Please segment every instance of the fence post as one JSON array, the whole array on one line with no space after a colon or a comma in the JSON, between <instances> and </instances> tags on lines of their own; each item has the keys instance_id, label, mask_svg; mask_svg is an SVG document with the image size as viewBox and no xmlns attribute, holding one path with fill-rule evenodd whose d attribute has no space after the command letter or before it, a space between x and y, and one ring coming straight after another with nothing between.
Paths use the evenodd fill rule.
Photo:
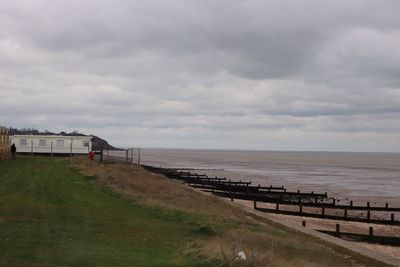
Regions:
<instances>
[{"instance_id":1,"label":"fence post","mask_svg":"<svg viewBox=\"0 0 400 267\"><path fill-rule=\"evenodd\" d=\"M303 209L302 210L302 205L299 205L299 211L300 215L302 215Z\"/></svg>"},{"instance_id":2,"label":"fence post","mask_svg":"<svg viewBox=\"0 0 400 267\"><path fill-rule=\"evenodd\" d=\"M253 200L253 208L256 209L257 208L256 204L256 200Z\"/></svg>"},{"instance_id":3,"label":"fence post","mask_svg":"<svg viewBox=\"0 0 400 267\"><path fill-rule=\"evenodd\" d=\"M391 213L391 222L394 222L394 213Z\"/></svg>"},{"instance_id":4,"label":"fence post","mask_svg":"<svg viewBox=\"0 0 400 267\"><path fill-rule=\"evenodd\" d=\"M231 201L233 201L232 191L231 186L232 186L230 182L229 184L229 192ZM231 182L231 180L228 181Z\"/></svg>"},{"instance_id":5,"label":"fence post","mask_svg":"<svg viewBox=\"0 0 400 267\"><path fill-rule=\"evenodd\" d=\"M100 151L100 162L103 162L103 148L101 148Z\"/></svg>"},{"instance_id":6,"label":"fence post","mask_svg":"<svg viewBox=\"0 0 400 267\"><path fill-rule=\"evenodd\" d=\"M302 223L302 227L306 227L306 221L303 220Z\"/></svg>"},{"instance_id":7,"label":"fence post","mask_svg":"<svg viewBox=\"0 0 400 267\"><path fill-rule=\"evenodd\" d=\"M31 140L31 155L33 155L33 140Z\"/></svg>"},{"instance_id":8,"label":"fence post","mask_svg":"<svg viewBox=\"0 0 400 267\"><path fill-rule=\"evenodd\" d=\"M347 220L347 209L344 209L344 219Z\"/></svg>"},{"instance_id":9,"label":"fence post","mask_svg":"<svg viewBox=\"0 0 400 267\"><path fill-rule=\"evenodd\" d=\"M373 227L369 227L369 238L372 239L373 237Z\"/></svg>"},{"instance_id":10,"label":"fence post","mask_svg":"<svg viewBox=\"0 0 400 267\"><path fill-rule=\"evenodd\" d=\"M131 148L131 163L133 166L133 152L134 148Z\"/></svg>"},{"instance_id":11,"label":"fence post","mask_svg":"<svg viewBox=\"0 0 400 267\"><path fill-rule=\"evenodd\" d=\"M351 199L350 203L350 207L353 207L353 201Z\"/></svg>"},{"instance_id":12,"label":"fence post","mask_svg":"<svg viewBox=\"0 0 400 267\"><path fill-rule=\"evenodd\" d=\"M129 150L126 150L126 162L128 165L129 161Z\"/></svg>"},{"instance_id":13,"label":"fence post","mask_svg":"<svg viewBox=\"0 0 400 267\"><path fill-rule=\"evenodd\" d=\"M141 155L141 150L142 149L138 148L138 165L140 165Z\"/></svg>"},{"instance_id":14,"label":"fence post","mask_svg":"<svg viewBox=\"0 0 400 267\"><path fill-rule=\"evenodd\" d=\"M51 141L51 156L53 156L53 141Z\"/></svg>"},{"instance_id":15,"label":"fence post","mask_svg":"<svg viewBox=\"0 0 400 267\"><path fill-rule=\"evenodd\" d=\"M325 207L322 207L322 216L325 216Z\"/></svg>"},{"instance_id":16,"label":"fence post","mask_svg":"<svg viewBox=\"0 0 400 267\"><path fill-rule=\"evenodd\" d=\"M371 214L369 213L371 213L369 209L367 212L367 217L368 223L370 220Z\"/></svg>"},{"instance_id":17,"label":"fence post","mask_svg":"<svg viewBox=\"0 0 400 267\"><path fill-rule=\"evenodd\" d=\"M108 162L109 158L109 148L107 145L106 155L107 157L106 159Z\"/></svg>"},{"instance_id":18,"label":"fence post","mask_svg":"<svg viewBox=\"0 0 400 267\"><path fill-rule=\"evenodd\" d=\"M340 237L340 224L336 224L336 236L339 237Z\"/></svg>"},{"instance_id":19,"label":"fence post","mask_svg":"<svg viewBox=\"0 0 400 267\"><path fill-rule=\"evenodd\" d=\"M276 211L279 211L279 202L277 202L276 205Z\"/></svg>"}]
</instances>

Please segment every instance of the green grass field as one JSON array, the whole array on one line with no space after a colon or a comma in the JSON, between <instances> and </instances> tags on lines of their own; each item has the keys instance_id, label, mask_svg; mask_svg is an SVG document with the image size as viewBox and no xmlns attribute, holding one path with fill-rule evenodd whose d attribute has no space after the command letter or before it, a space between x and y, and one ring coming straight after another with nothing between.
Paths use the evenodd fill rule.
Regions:
<instances>
[{"instance_id":1,"label":"green grass field","mask_svg":"<svg viewBox=\"0 0 400 267\"><path fill-rule=\"evenodd\" d=\"M15 266L174 266L187 266L186 258L179 254L180 248L189 240L196 237L196 224L190 223L196 219L187 214L181 213L173 216L167 211L139 207L113 193L89 186L85 178L70 169L66 161L61 159L21 157L14 161L0 162L0 265Z\"/></svg>"},{"instance_id":2,"label":"green grass field","mask_svg":"<svg viewBox=\"0 0 400 267\"><path fill-rule=\"evenodd\" d=\"M231 266L232 259L221 261L221 247L225 246L224 253L229 253L228 245L247 247L251 258L251 251L256 252L252 258L258 258L258 264L238 264L234 266L264 266L268 260L268 266L383 266L383 264L317 240L313 238L264 221L263 225L258 223L255 218L250 218L242 211L223 203L211 202L209 198L196 193L182 186L177 182L161 177L152 175L137 167L86 164L88 169L106 173L102 179L120 189L131 188L131 193L119 193L104 186L96 186L91 182L92 176L85 177L70 165L69 161L62 158L40 157L18 157L16 161L0 161L0 266L222 266ZM160 185L161 195L147 190L146 182ZM109 177L114 172L114 177L119 177L122 187ZM240 239L240 233L246 233L245 238ZM146 204L146 198L152 203L160 204ZM201 249L204 253L197 253Z\"/></svg>"}]
</instances>

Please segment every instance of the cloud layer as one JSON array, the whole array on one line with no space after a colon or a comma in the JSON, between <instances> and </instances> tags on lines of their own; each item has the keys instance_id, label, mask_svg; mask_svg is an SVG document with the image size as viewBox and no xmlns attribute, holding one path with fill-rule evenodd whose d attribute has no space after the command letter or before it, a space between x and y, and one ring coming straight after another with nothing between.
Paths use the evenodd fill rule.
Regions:
<instances>
[{"instance_id":1,"label":"cloud layer","mask_svg":"<svg viewBox=\"0 0 400 267\"><path fill-rule=\"evenodd\" d=\"M212 1L170 0L135 1L121 0L111 1L87 0L83 1L18 0L0 3L0 124L18 127L31 127L53 130L78 130L103 136L122 146L266 149L321 150L400 151L400 60L400 21L397 14L400 7L398 0L381 2L360 0L336 1Z\"/></svg>"}]
</instances>

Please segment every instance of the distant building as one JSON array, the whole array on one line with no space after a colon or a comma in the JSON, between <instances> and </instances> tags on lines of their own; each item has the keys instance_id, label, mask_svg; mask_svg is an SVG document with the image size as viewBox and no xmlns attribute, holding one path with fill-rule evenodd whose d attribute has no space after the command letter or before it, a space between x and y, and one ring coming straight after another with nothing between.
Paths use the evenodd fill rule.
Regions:
<instances>
[{"instance_id":1,"label":"distant building","mask_svg":"<svg viewBox=\"0 0 400 267\"><path fill-rule=\"evenodd\" d=\"M28 153L51 154L85 154L89 153L92 149L92 136L71 136L49 135L14 135L10 137L11 143L15 144L17 148L17 153Z\"/></svg>"},{"instance_id":2,"label":"distant building","mask_svg":"<svg viewBox=\"0 0 400 267\"><path fill-rule=\"evenodd\" d=\"M0 126L0 160L9 159L10 157L10 144L9 135L9 131L7 128L3 127Z\"/></svg>"}]
</instances>

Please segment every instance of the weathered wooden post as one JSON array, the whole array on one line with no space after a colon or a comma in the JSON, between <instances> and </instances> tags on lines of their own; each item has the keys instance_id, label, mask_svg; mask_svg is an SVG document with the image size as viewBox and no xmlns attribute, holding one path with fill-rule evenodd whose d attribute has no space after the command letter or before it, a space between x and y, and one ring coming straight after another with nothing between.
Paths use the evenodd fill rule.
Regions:
<instances>
[{"instance_id":1,"label":"weathered wooden post","mask_svg":"<svg viewBox=\"0 0 400 267\"><path fill-rule=\"evenodd\" d=\"M334 207L336 204L336 200L337 199L333 198L333 203L332 203Z\"/></svg>"},{"instance_id":2,"label":"weathered wooden post","mask_svg":"<svg viewBox=\"0 0 400 267\"><path fill-rule=\"evenodd\" d=\"M129 149L131 150L131 163L133 166L134 162L133 157L133 152L134 148Z\"/></svg>"},{"instance_id":3,"label":"weathered wooden post","mask_svg":"<svg viewBox=\"0 0 400 267\"><path fill-rule=\"evenodd\" d=\"M371 207L370 206L370 202L367 202L367 208Z\"/></svg>"},{"instance_id":4,"label":"weathered wooden post","mask_svg":"<svg viewBox=\"0 0 400 267\"><path fill-rule=\"evenodd\" d=\"M324 216L325 216L325 207L322 207L322 210L321 215Z\"/></svg>"},{"instance_id":5,"label":"weathered wooden post","mask_svg":"<svg viewBox=\"0 0 400 267\"><path fill-rule=\"evenodd\" d=\"M232 190L231 185L232 187L231 182L231 181L229 178L229 192L231 201L233 201Z\"/></svg>"},{"instance_id":6,"label":"weathered wooden post","mask_svg":"<svg viewBox=\"0 0 400 267\"><path fill-rule=\"evenodd\" d=\"M391 213L391 222L394 222L394 213Z\"/></svg>"},{"instance_id":7,"label":"weathered wooden post","mask_svg":"<svg viewBox=\"0 0 400 267\"><path fill-rule=\"evenodd\" d=\"M253 200L253 208L256 209L257 208L256 204L256 200Z\"/></svg>"},{"instance_id":8,"label":"weathered wooden post","mask_svg":"<svg viewBox=\"0 0 400 267\"><path fill-rule=\"evenodd\" d=\"M350 207L353 207L353 201L351 199L350 203Z\"/></svg>"},{"instance_id":9,"label":"weathered wooden post","mask_svg":"<svg viewBox=\"0 0 400 267\"><path fill-rule=\"evenodd\" d=\"M127 148L126 153L126 164L130 163L129 162L129 151Z\"/></svg>"},{"instance_id":10,"label":"weathered wooden post","mask_svg":"<svg viewBox=\"0 0 400 267\"><path fill-rule=\"evenodd\" d=\"M51 141L51 155L53 158L53 141Z\"/></svg>"},{"instance_id":11,"label":"weathered wooden post","mask_svg":"<svg viewBox=\"0 0 400 267\"><path fill-rule=\"evenodd\" d=\"M369 238L372 239L373 237L373 227L369 227Z\"/></svg>"},{"instance_id":12,"label":"weathered wooden post","mask_svg":"<svg viewBox=\"0 0 400 267\"><path fill-rule=\"evenodd\" d=\"M367 221L369 222L370 221L371 213L369 209L367 212Z\"/></svg>"},{"instance_id":13,"label":"weathered wooden post","mask_svg":"<svg viewBox=\"0 0 400 267\"><path fill-rule=\"evenodd\" d=\"M107 145L106 155L107 157L106 159L108 162L109 158L109 148Z\"/></svg>"},{"instance_id":14,"label":"weathered wooden post","mask_svg":"<svg viewBox=\"0 0 400 267\"><path fill-rule=\"evenodd\" d=\"M306 227L306 221L303 220L302 223L302 227Z\"/></svg>"},{"instance_id":15,"label":"weathered wooden post","mask_svg":"<svg viewBox=\"0 0 400 267\"><path fill-rule=\"evenodd\" d=\"M385 208L388 209L389 207L388 202L385 203Z\"/></svg>"},{"instance_id":16,"label":"weathered wooden post","mask_svg":"<svg viewBox=\"0 0 400 267\"><path fill-rule=\"evenodd\" d=\"M277 202L276 205L276 211L279 211L279 202Z\"/></svg>"},{"instance_id":17,"label":"weathered wooden post","mask_svg":"<svg viewBox=\"0 0 400 267\"><path fill-rule=\"evenodd\" d=\"M302 205L299 206L299 211L300 215L302 215L303 209L302 210Z\"/></svg>"},{"instance_id":18,"label":"weathered wooden post","mask_svg":"<svg viewBox=\"0 0 400 267\"><path fill-rule=\"evenodd\" d=\"M32 156L34 152L33 145L33 140L31 140L31 154Z\"/></svg>"},{"instance_id":19,"label":"weathered wooden post","mask_svg":"<svg viewBox=\"0 0 400 267\"><path fill-rule=\"evenodd\" d=\"M339 237L340 237L340 224L336 224L336 236Z\"/></svg>"},{"instance_id":20,"label":"weathered wooden post","mask_svg":"<svg viewBox=\"0 0 400 267\"><path fill-rule=\"evenodd\" d=\"M138 165L140 165L141 155L141 150L142 149L138 148Z\"/></svg>"},{"instance_id":21,"label":"weathered wooden post","mask_svg":"<svg viewBox=\"0 0 400 267\"><path fill-rule=\"evenodd\" d=\"M344 209L344 219L347 220L347 209Z\"/></svg>"},{"instance_id":22,"label":"weathered wooden post","mask_svg":"<svg viewBox=\"0 0 400 267\"><path fill-rule=\"evenodd\" d=\"M101 148L100 151L100 162L103 162L103 148Z\"/></svg>"}]
</instances>

